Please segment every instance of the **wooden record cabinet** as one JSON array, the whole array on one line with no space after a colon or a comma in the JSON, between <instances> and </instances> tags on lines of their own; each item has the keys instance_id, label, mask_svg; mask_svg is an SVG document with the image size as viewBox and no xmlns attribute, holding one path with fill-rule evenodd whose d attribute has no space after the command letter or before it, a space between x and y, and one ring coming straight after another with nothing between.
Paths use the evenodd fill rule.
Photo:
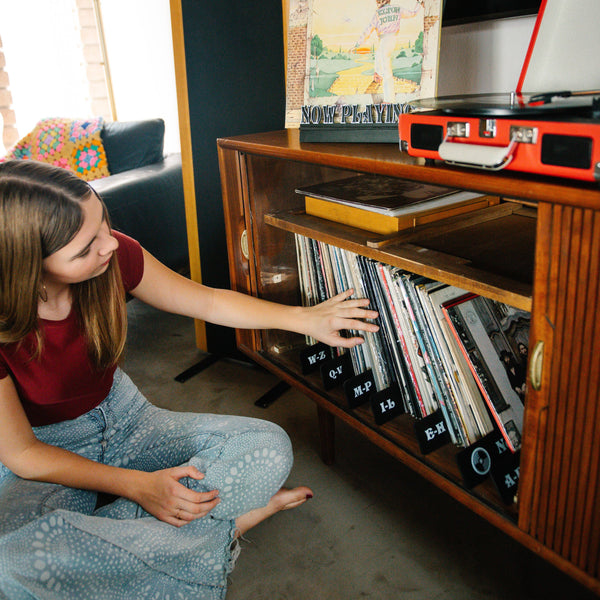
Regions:
<instances>
[{"instance_id":1,"label":"wooden record cabinet","mask_svg":"<svg viewBox=\"0 0 600 600\"><path fill-rule=\"evenodd\" d=\"M368 407L349 409L341 390L324 391L319 375L302 375L299 357L303 337L279 331L236 331L238 347L248 356L309 396L317 404L324 461L333 460L333 428L335 417L342 420L472 510L600 595L600 318L598 311L600 288L600 190L594 184L503 173L490 173L429 164L401 153L394 144L301 144L296 129L217 140L218 146L232 288L278 302L298 304L300 300L294 233L299 233L532 312L528 382L517 503L507 507L490 482L469 489L463 485L456 463L457 448L450 445L425 456L420 453L410 415L400 416L382 426L376 425ZM388 238L306 215L296 187L357 173L372 173L450 186L502 197L501 205Z\"/></svg>"}]
</instances>

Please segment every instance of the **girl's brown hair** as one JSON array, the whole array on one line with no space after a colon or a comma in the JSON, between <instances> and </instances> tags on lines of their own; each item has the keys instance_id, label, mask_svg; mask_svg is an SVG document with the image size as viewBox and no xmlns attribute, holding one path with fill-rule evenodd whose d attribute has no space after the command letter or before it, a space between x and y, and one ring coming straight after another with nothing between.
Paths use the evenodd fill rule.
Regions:
<instances>
[{"instance_id":1,"label":"girl's brown hair","mask_svg":"<svg viewBox=\"0 0 600 600\"><path fill-rule=\"evenodd\" d=\"M42 260L70 243L83 223L82 203L96 192L83 180L64 169L29 160L13 160L0 163L0 343L18 343L33 331L37 340L37 356L41 351L43 342L38 319L38 301L42 283ZM126 318L125 295L115 255L105 272L94 278L72 285L72 300L86 338L91 361L100 369L116 364L123 352L126 334ZM106 220L108 215L104 206Z\"/></svg>"}]
</instances>

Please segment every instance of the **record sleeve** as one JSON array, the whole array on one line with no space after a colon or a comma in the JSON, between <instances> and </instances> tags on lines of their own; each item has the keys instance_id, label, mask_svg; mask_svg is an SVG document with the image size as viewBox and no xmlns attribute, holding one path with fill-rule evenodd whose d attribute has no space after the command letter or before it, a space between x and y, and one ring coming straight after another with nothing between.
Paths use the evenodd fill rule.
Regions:
<instances>
[{"instance_id":1,"label":"record sleeve","mask_svg":"<svg viewBox=\"0 0 600 600\"><path fill-rule=\"evenodd\" d=\"M441 208L463 199L463 195L458 190L449 187L426 184L404 180L398 178L375 175L360 175L317 184L298 187L296 193L309 197L313 197L339 204L351 206L388 216L398 216L416 211L425 207L430 208ZM472 196L478 197L479 193Z\"/></svg>"},{"instance_id":2,"label":"record sleeve","mask_svg":"<svg viewBox=\"0 0 600 600\"><path fill-rule=\"evenodd\" d=\"M457 421L456 417L453 413L451 403L443 380L438 371L430 340L426 334L425 326L419 303L415 296L410 279L414 276L405 272L399 280L402 285L401 290L405 299L405 303L410 315L422 355L424 359L436 397L447 424L453 443L462 446L464 442L460 426Z\"/></svg>"},{"instance_id":3,"label":"record sleeve","mask_svg":"<svg viewBox=\"0 0 600 600\"><path fill-rule=\"evenodd\" d=\"M485 324L490 322L490 315L494 315L487 305L487 299L473 294L468 294L455 300L446 303L442 306L447 320L455 337L459 344L498 427L510 448L514 451L520 448L524 411L523 400L518 394L509 378L507 369L500 357L501 352L490 336L501 336L500 327L494 331ZM505 345L510 347L510 341Z\"/></svg>"}]
</instances>

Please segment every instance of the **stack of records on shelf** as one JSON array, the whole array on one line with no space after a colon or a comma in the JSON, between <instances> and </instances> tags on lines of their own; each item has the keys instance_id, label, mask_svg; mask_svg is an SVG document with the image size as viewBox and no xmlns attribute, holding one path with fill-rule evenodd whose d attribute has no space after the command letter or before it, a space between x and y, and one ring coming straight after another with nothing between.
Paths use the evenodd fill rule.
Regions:
<instances>
[{"instance_id":1,"label":"stack of records on shelf","mask_svg":"<svg viewBox=\"0 0 600 600\"><path fill-rule=\"evenodd\" d=\"M494 432L503 438L512 452L519 450L523 420L523 408L530 314L507 305L403 270L328 244L297 234L295 238L303 303L309 307L352 287L356 297L369 298L373 309L378 311L379 332L349 332L364 337L365 343L348 350L355 375L371 371L377 392L393 388L397 391L405 412L420 421L434 414L440 414L452 442L459 447L467 448ZM338 355L346 351L338 348Z\"/></svg>"},{"instance_id":2,"label":"stack of records on shelf","mask_svg":"<svg viewBox=\"0 0 600 600\"><path fill-rule=\"evenodd\" d=\"M305 196L305 210L307 214L385 235L476 210L498 203L498 198L483 196L477 193L461 191L451 188L408 181L396 178L370 175L360 175L351 177L297 188L295 192Z\"/></svg>"}]
</instances>

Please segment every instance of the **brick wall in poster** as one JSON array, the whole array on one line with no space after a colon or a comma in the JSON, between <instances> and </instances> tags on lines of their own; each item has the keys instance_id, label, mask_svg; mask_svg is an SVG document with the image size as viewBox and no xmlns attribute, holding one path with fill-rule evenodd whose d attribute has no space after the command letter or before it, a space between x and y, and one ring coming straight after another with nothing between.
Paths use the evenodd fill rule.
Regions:
<instances>
[{"instance_id":1,"label":"brick wall in poster","mask_svg":"<svg viewBox=\"0 0 600 600\"><path fill-rule=\"evenodd\" d=\"M290 27L288 34L288 46L287 50L288 70L288 88L287 106L288 110L299 110L304 103L304 83L306 63L307 43L307 25Z\"/></svg>"}]
</instances>

